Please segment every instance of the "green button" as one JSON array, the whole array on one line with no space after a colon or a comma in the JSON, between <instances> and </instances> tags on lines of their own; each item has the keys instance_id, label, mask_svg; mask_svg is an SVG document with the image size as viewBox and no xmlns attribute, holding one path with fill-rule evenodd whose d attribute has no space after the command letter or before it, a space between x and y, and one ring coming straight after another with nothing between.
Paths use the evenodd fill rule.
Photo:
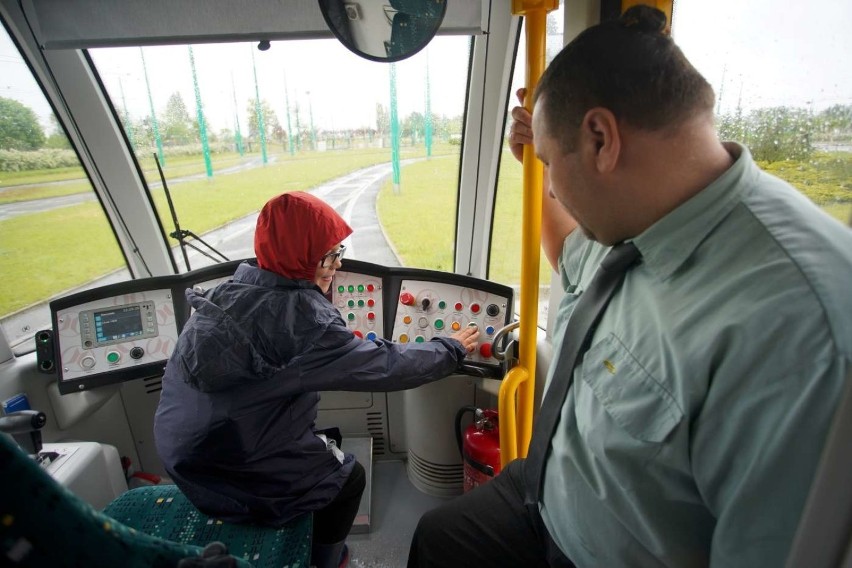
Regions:
<instances>
[{"instance_id":1,"label":"green button","mask_svg":"<svg viewBox=\"0 0 852 568\"><path fill-rule=\"evenodd\" d=\"M446 308L446 302L442 300L438 302L439 309L443 309L442 310Z\"/></svg>"},{"instance_id":2,"label":"green button","mask_svg":"<svg viewBox=\"0 0 852 568\"><path fill-rule=\"evenodd\" d=\"M353 299L349 299L351 300L348 300L348 306L351 308L355 306L355 301Z\"/></svg>"},{"instance_id":3,"label":"green button","mask_svg":"<svg viewBox=\"0 0 852 568\"><path fill-rule=\"evenodd\" d=\"M351 293L354 292L355 289L353 285L349 285L348 287L348 291Z\"/></svg>"},{"instance_id":4,"label":"green button","mask_svg":"<svg viewBox=\"0 0 852 568\"><path fill-rule=\"evenodd\" d=\"M359 292L363 292L364 290L365 289L363 284L359 284L358 286L358 290Z\"/></svg>"},{"instance_id":5,"label":"green button","mask_svg":"<svg viewBox=\"0 0 852 568\"><path fill-rule=\"evenodd\" d=\"M444 324L443 320L439 319L436 319L434 323L434 327L437 329L443 329L444 325Z\"/></svg>"},{"instance_id":6,"label":"green button","mask_svg":"<svg viewBox=\"0 0 852 568\"><path fill-rule=\"evenodd\" d=\"M420 343L421 343L425 342L425 338L422 336L418 336L415 338L415 342Z\"/></svg>"},{"instance_id":7,"label":"green button","mask_svg":"<svg viewBox=\"0 0 852 568\"><path fill-rule=\"evenodd\" d=\"M364 300L358 300L358 306L360 307L364 307L365 303Z\"/></svg>"},{"instance_id":8,"label":"green button","mask_svg":"<svg viewBox=\"0 0 852 568\"><path fill-rule=\"evenodd\" d=\"M355 318L355 314L350 312L347 317L349 319L347 320L353 321Z\"/></svg>"},{"instance_id":9,"label":"green button","mask_svg":"<svg viewBox=\"0 0 852 568\"><path fill-rule=\"evenodd\" d=\"M339 293L343 293L345 291L345 287L343 285L339 285L337 289Z\"/></svg>"},{"instance_id":10,"label":"green button","mask_svg":"<svg viewBox=\"0 0 852 568\"><path fill-rule=\"evenodd\" d=\"M115 363L119 361L120 357L119 353L115 352L109 352L107 355L107 359L109 363Z\"/></svg>"}]
</instances>

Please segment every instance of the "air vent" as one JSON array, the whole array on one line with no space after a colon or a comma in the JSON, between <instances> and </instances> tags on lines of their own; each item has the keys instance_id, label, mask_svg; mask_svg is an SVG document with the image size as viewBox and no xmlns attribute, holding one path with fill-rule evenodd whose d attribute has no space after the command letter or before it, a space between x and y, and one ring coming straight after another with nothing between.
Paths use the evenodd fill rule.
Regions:
<instances>
[{"instance_id":1,"label":"air vent","mask_svg":"<svg viewBox=\"0 0 852 568\"><path fill-rule=\"evenodd\" d=\"M373 440L373 455L385 455L386 449L385 433L386 429L384 412L367 412L366 415L368 433L369 433Z\"/></svg>"},{"instance_id":2,"label":"air vent","mask_svg":"<svg viewBox=\"0 0 852 568\"><path fill-rule=\"evenodd\" d=\"M156 378L143 379L145 392L148 394L159 393L162 389L162 377L154 377Z\"/></svg>"},{"instance_id":3,"label":"air vent","mask_svg":"<svg viewBox=\"0 0 852 568\"><path fill-rule=\"evenodd\" d=\"M413 485L425 493L440 496L454 496L462 493L463 483L463 468L461 464L454 464L448 465L431 462L418 456L409 449L407 467L408 475Z\"/></svg>"}]
</instances>

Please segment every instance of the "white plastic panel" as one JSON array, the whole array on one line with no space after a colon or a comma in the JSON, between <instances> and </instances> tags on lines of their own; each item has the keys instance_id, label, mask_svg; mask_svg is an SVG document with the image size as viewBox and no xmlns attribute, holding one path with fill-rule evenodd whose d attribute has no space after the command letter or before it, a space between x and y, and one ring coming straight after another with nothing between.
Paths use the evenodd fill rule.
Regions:
<instances>
[{"instance_id":1,"label":"white plastic panel","mask_svg":"<svg viewBox=\"0 0 852 568\"><path fill-rule=\"evenodd\" d=\"M178 335L172 293L168 288L127 294L100 299L58 311L55 341L61 380L66 381L77 380L148 364L166 362L175 346ZM99 333L102 340L97 339Z\"/></svg>"},{"instance_id":2,"label":"white plastic panel","mask_svg":"<svg viewBox=\"0 0 852 568\"><path fill-rule=\"evenodd\" d=\"M412 280L402 280L392 337L393 341L402 343L427 341L434 337L450 335L468 325L476 325L480 330L479 350L468 355L467 361L496 365L500 363L492 355L492 339L497 331L505 325L507 309L510 309L508 298L481 290L446 283Z\"/></svg>"},{"instance_id":3,"label":"white plastic panel","mask_svg":"<svg viewBox=\"0 0 852 568\"><path fill-rule=\"evenodd\" d=\"M357 336L371 340L384 337L384 319L383 315L384 303L382 299L383 289L382 278L353 272L337 271L330 291L332 303L336 306L349 327Z\"/></svg>"}]
</instances>

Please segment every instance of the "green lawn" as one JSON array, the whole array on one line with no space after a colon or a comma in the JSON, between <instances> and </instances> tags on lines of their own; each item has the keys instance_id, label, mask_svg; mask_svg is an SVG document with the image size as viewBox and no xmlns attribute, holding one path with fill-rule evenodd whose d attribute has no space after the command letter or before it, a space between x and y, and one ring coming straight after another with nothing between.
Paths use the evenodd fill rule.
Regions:
<instances>
[{"instance_id":1,"label":"green lawn","mask_svg":"<svg viewBox=\"0 0 852 568\"><path fill-rule=\"evenodd\" d=\"M124 266L123 258L98 203L94 201L66 208L17 217L0 222L0 264L4 277L0 282L0 314L5 315L58 294ZM389 152L385 149L303 153L293 157L283 154L267 166L229 175L215 175L213 179L169 184L182 227L199 235L257 210L271 197L284 191L308 189L357 169L388 161ZM403 167L399 194L394 193L391 182L387 182L379 194L378 209L382 225L406 266L452 271L458 173L458 146L437 147L433 157ZM506 150L503 156L495 212L493 242L488 278L506 284L516 284L520 279L521 193L521 167ZM844 222L848 222L852 205L852 200L827 202L820 205L829 213ZM174 229L162 189L154 189L152 193L166 233ZM808 188L821 187L824 182L801 184L802 169L787 166L774 168L781 177L793 170L798 178L790 181ZM840 189L844 191L849 178L843 178L844 163L832 158L838 170ZM402 158L423 157L422 148L403 148ZM187 172L204 172L202 164L173 164ZM542 256L540 274L541 282L549 282L549 267ZM86 182L83 191L90 191Z\"/></svg>"}]
</instances>

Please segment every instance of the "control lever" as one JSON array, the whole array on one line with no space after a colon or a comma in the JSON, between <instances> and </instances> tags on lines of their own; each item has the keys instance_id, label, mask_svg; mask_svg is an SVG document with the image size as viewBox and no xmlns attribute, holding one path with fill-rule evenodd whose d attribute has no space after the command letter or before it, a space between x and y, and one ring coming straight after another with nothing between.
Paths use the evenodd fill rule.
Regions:
<instances>
[{"instance_id":1,"label":"control lever","mask_svg":"<svg viewBox=\"0 0 852 568\"><path fill-rule=\"evenodd\" d=\"M42 448L42 439L40 430L46 423L46 416L43 412L32 410L22 410L0 417L0 432L11 434L20 447L30 455L37 456Z\"/></svg>"}]
</instances>

